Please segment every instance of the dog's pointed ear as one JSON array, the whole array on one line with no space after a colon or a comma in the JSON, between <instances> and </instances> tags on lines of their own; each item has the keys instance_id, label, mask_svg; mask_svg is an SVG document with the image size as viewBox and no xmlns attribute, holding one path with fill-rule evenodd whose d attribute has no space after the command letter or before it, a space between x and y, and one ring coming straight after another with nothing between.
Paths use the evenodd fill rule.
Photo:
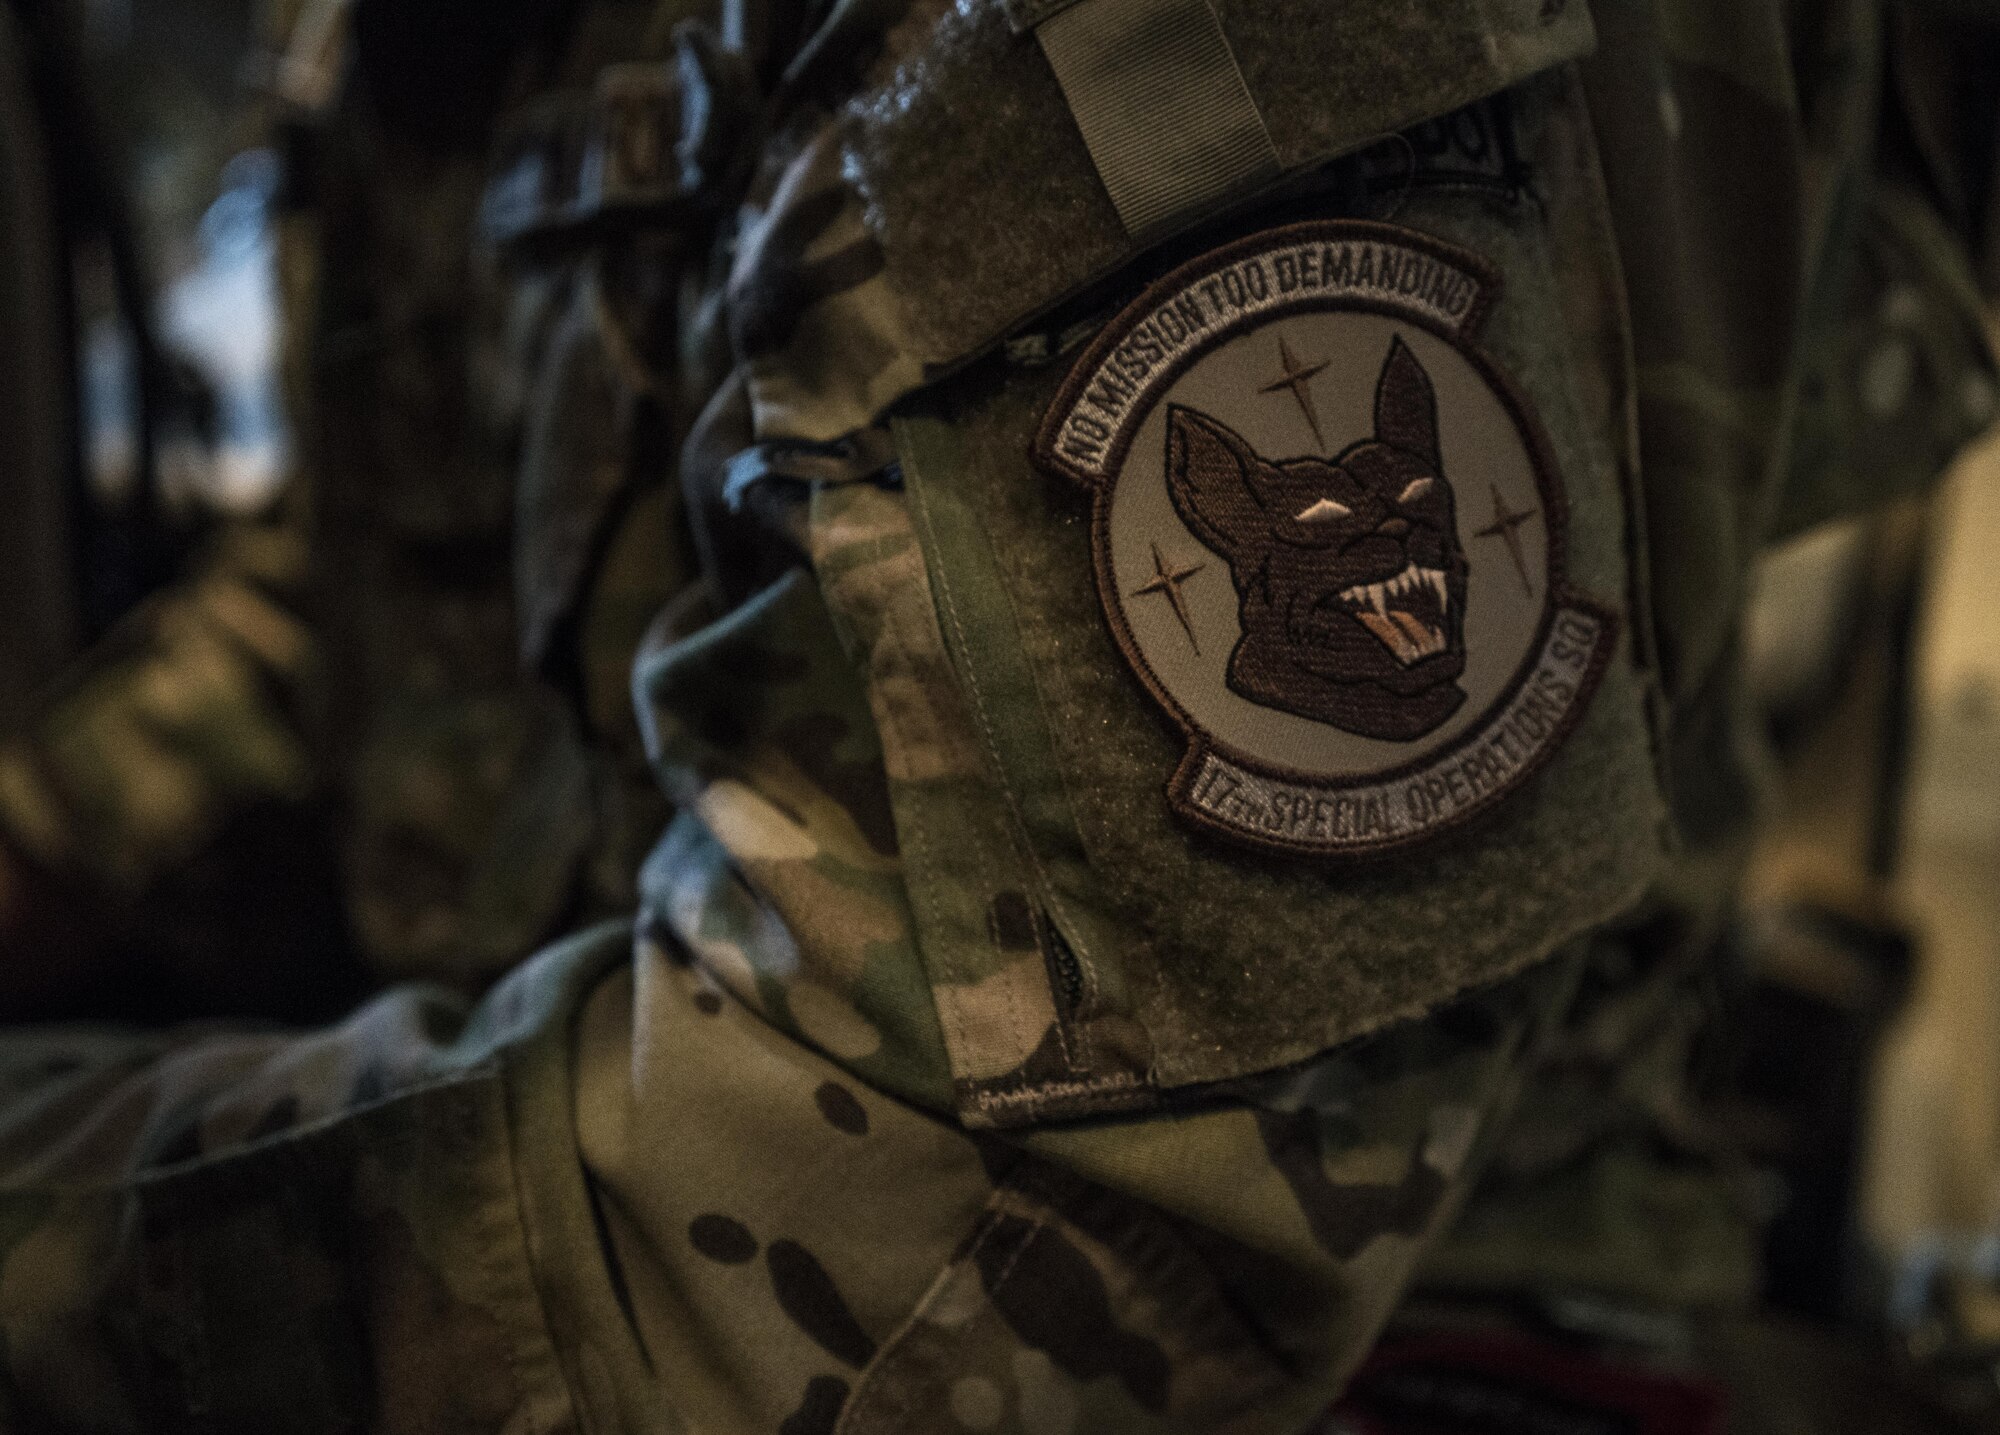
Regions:
<instances>
[{"instance_id":1,"label":"dog's pointed ear","mask_svg":"<svg viewBox=\"0 0 2000 1435\"><path fill-rule=\"evenodd\" d=\"M1255 474L1262 462L1241 435L1207 415L1170 403L1167 418L1166 484L1174 507L1191 531L1206 545L1229 560L1269 540L1269 517L1259 497Z\"/></svg>"},{"instance_id":2,"label":"dog's pointed ear","mask_svg":"<svg viewBox=\"0 0 2000 1435\"><path fill-rule=\"evenodd\" d=\"M1431 378L1400 336L1394 338L1379 378L1375 401L1376 439L1420 457L1435 470L1441 469L1435 393Z\"/></svg>"}]
</instances>

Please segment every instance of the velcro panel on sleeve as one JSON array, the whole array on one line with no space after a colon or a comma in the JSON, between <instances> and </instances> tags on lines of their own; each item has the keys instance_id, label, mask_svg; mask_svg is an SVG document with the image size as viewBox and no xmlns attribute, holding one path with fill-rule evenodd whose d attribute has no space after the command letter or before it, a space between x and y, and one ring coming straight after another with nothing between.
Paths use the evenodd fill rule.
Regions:
<instances>
[{"instance_id":1,"label":"velcro panel on sleeve","mask_svg":"<svg viewBox=\"0 0 2000 1435\"><path fill-rule=\"evenodd\" d=\"M964 1118L997 1125L1103 1110L1284 1066L1524 969L1635 903L1661 871L1662 818L1646 665L1632 613L1633 554L1618 287L1588 122L1566 72L1518 86L1501 112L1463 121L1532 166L1533 193L1476 187L1448 156L1352 218L1309 212L1256 223L1137 294L1088 350L1060 365L994 363L932 386L895 421L908 511L974 752L951 794L916 773L918 748L879 718L905 865ZM987 1038L1018 1003L1005 979L1046 972L1055 1024L1032 1053L1017 1037L1003 1072ZM1022 935L1010 946L972 916L1018 909ZM1008 857L988 868L923 858L985 845Z\"/></svg>"},{"instance_id":2,"label":"velcro panel on sleeve","mask_svg":"<svg viewBox=\"0 0 2000 1435\"><path fill-rule=\"evenodd\" d=\"M746 228L731 284L738 347L747 359L760 438L835 439L869 422L899 398L992 346L1022 322L1143 255L1157 241L1204 215L1163 188L1160 228L1151 228L1153 202L1136 199L1137 238L1114 202L1085 133L1100 124L1073 105L1035 34L1016 31L1003 7L920 0L892 34L874 84L857 94L817 140L803 147ZM1251 123L1259 115L1277 181L1509 87L1588 51L1595 38L1584 4L1548 0L1439 0L1422 6L1294 5L1286 0L1214 0L1212 16L1240 73L1244 103L1229 105L1228 127L1254 150L1259 139ZM1123 60L1132 73L1098 75L1092 94L1117 93L1125 114L1104 122L1138 147L1145 139L1128 122L1151 86L1170 92L1182 76L1148 73L1146 58L1160 47L1138 46ZM1122 0L1088 0L1037 20L1046 26L1107 26ZM1226 164L1218 168L1218 198L1263 165ZM1185 164L1187 149L1164 132L1155 137L1161 164ZM1120 173L1146 173L1145 153L1133 149ZM1107 50L1095 62L1109 72L1120 57Z\"/></svg>"},{"instance_id":3,"label":"velcro panel on sleeve","mask_svg":"<svg viewBox=\"0 0 2000 1435\"><path fill-rule=\"evenodd\" d=\"M1278 156L1209 0L1092 0L1067 7L1038 27L1037 35L1107 190L1127 230L1138 238L1171 227L1177 219L1209 209L1278 175Z\"/></svg>"}]
</instances>

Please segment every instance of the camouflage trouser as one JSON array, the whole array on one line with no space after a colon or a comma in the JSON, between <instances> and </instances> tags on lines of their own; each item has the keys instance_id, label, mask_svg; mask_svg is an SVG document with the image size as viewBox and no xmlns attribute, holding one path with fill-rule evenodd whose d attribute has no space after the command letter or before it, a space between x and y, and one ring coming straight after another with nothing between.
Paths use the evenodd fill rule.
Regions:
<instances>
[{"instance_id":1,"label":"camouflage trouser","mask_svg":"<svg viewBox=\"0 0 2000 1435\"><path fill-rule=\"evenodd\" d=\"M7 1041L0 1332L5 1341L4 1428L81 1430L616 1429L782 1432L925 1430L1303 1430L1369 1347L1423 1248L1453 1207L1538 1016L1556 1003L1570 963L1182 1114L986 1138L886 1097L764 1023L671 946L606 927L531 961L471 1012L420 989L388 994L335 1029L303 1036L51 1032Z\"/></svg>"}]
</instances>

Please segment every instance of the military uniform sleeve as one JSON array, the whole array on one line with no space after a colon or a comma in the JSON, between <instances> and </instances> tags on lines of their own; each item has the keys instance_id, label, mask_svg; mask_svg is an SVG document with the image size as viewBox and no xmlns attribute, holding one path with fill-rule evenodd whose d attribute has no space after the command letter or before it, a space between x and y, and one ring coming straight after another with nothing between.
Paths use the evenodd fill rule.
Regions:
<instances>
[{"instance_id":1,"label":"military uniform sleeve","mask_svg":"<svg viewBox=\"0 0 2000 1435\"><path fill-rule=\"evenodd\" d=\"M1302 1431L1337 1398L1472 1189L1539 1064L1623 1056L1676 1048L1660 1005L1617 1000L1713 935L1758 797L1732 642L1751 557L1783 511L1806 379L1805 309L1854 273L1853 174L1880 113L1880 85L1806 85L1776 6L1710 32L1670 5L1297 6L1079 3L836 8L809 44L749 58L770 98L754 176L699 273L728 278L686 312L687 387L706 398L681 473L706 579L654 623L632 679L652 767L677 812L641 874L638 921L551 951L435 1032L398 995L330 1035L147 1057L54 1122L160 1110L174 1072L251 1050L185 1111L212 1113L164 1155L127 1136L77 1156L93 1205L47 1208L48 1134L16 1140L21 1237L0 1280L16 1386L55 1409L56 1373L98 1360L174 1408L312 1428L316 1409L509 1427L864 1435L909 1431ZM676 78L615 66L582 147L605 194L684 223L658 133L618 128L703 67L691 38ZM1472 1213L1456 1270L1505 1283L1506 1214ZM325 1069L331 1100L257 1117L263 1071ZM627 261L614 215L535 239ZM344 1078L378 1029L394 1057L374 1079ZM1630 1223L1576 1233L1574 1274ZM84 1276L10 1285L54 1250ZM297 1253L296 1280L252 1285L238 1273ZM1624 24L1610 69L1592 69L1602 15Z\"/></svg>"},{"instance_id":2,"label":"military uniform sleeve","mask_svg":"<svg viewBox=\"0 0 2000 1435\"><path fill-rule=\"evenodd\" d=\"M538 1260L562 1253L561 1232L590 1229L564 1102L568 1015L586 990L630 950L625 930L588 932L517 970L478 1010L443 992L408 988L382 997L328 1030L299 1034L201 1029L151 1033L57 1027L8 1033L0 1049L0 1428L35 1432L577 1430L572 1391L584 1373L558 1353L536 1275Z\"/></svg>"},{"instance_id":3,"label":"military uniform sleeve","mask_svg":"<svg viewBox=\"0 0 2000 1435\"><path fill-rule=\"evenodd\" d=\"M7 1357L18 1408L87 1429L128 1427L152 1409L262 1429L451 1416L488 1427L716 1430L1299 1430L1337 1395L1466 1185L1576 967L1570 939L1628 903L1654 870L1658 808L1629 584L1616 396L1597 364L1611 310L1573 59L1590 41L1581 11L1499 23L1477 6L1419 34L1318 10L1307 27L1244 7L1185 54L1250 138L1195 192L1100 168L1105 131L1075 128L1062 18L935 6L882 36L843 15L786 86L867 85L834 113L802 101L750 193L724 302L732 361L687 452L711 581L662 617L634 676L653 766L679 813L645 868L640 923L539 958L489 996L467 1026L402 993L322 1036L191 1038L24 1078L7 1170L17 1219ZM1322 88L1361 63L1384 82L1349 96Z\"/></svg>"},{"instance_id":4,"label":"military uniform sleeve","mask_svg":"<svg viewBox=\"0 0 2000 1435\"><path fill-rule=\"evenodd\" d=\"M1664 860L1654 686L1639 587L1617 255L1577 59L1593 41L1581 7L1455 12L1403 29L1381 12L1185 7L1186 31L1152 33L1131 8L1087 0L1071 9L930 7L898 26L832 118L806 104L749 193L724 304L735 361L689 441L683 477L712 554L747 554L657 629L634 678L656 768L681 810L644 872L638 961L591 997L578 1030L577 1138L623 1312L599 1328L615 1399L719 1431L1304 1429L1334 1399L1447 1221L1579 968L1578 936L1636 902ZM1176 128L1155 90L1202 117Z\"/></svg>"},{"instance_id":5,"label":"military uniform sleeve","mask_svg":"<svg viewBox=\"0 0 2000 1435\"><path fill-rule=\"evenodd\" d=\"M1113 3L915 11L834 118L803 119L751 191L727 297L737 367L698 427L685 478L725 536L785 572L723 571L709 612L682 610L641 658L636 684L661 776L683 807L643 880L647 949L583 1025L578 1135L631 1311L626 1383L719 1430L1299 1429L1341 1390L1466 1192L1530 1072L1559 1053L1521 1137L1573 1177L1572 1201L1476 1212L1437 1275L1499 1290L1553 1271L1584 1289L1624 1272L1670 1302L1730 1303L1754 1288L1755 1221L1698 1159L1671 1173L1649 1162L1640 1074L1685 1072L1688 1002L1761 799L1734 635L1754 553L1789 528L1927 484L1973 426L1955 409L1991 370L1950 248L1913 254L1867 169L1888 83L1883 51L1858 35L1860 82L1834 86L1770 6L1722 24L1669 4L1384 14L1196 6L1169 35ZM1885 311L1915 333L1900 443L1855 399ZM1703 1232L1693 1255L1637 1263L1619 1235L1646 1221Z\"/></svg>"}]
</instances>

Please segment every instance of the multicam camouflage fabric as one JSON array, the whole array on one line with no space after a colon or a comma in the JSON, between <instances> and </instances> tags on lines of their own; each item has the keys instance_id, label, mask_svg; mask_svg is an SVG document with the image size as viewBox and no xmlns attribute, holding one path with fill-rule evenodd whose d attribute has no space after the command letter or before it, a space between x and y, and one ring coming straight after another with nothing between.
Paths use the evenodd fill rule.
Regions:
<instances>
[{"instance_id":1,"label":"multicam camouflage fabric","mask_svg":"<svg viewBox=\"0 0 2000 1435\"><path fill-rule=\"evenodd\" d=\"M1734 642L1751 556L1772 535L1921 486L1992 409L1992 372L1935 168L1884 60L1901 7L1636 1L1406 7L1215 6L1285 173L1275 190L1141 243L1126 236L1036 42L995 5L734 8L714 41L677 6L586 9L562 61L539 55L490 200L493 332L543 336L482 371L529 471L513 480L539 544L517 568L537 660L581 674L601 711L609 662L576 654L579 553L673 589L686 551L705 565L650 625L632 673L647 755L674 815L639 877L639 913L529 959L477 1004L407 988L314 1035L17 1033L0 1048L0 1418L18 1429L913 1431L1304 1431L1332 1402L1414 1280L1460 1292L1572 1289L1670 1311L1739 1309L1754 1296L1757 1202L1732 1184L1685 1094L1709 947L1754 823L1762 762ZM1572 506L1573 581L1622 617L1618 653L1584 724L1491 821L1370 866L1316 869L1214 848L1173 825L1159 783L1176 752L1101 628L1078 501L1034 471L1027 447L1076 347L1156 273L1232 239L1301 216L1383 220L1481 253L1507 286L1487 340L1548 427ZM611 477L628 430L590 419L592 395L638 394L693 422L673 501ZM342 437L389 466L438 449L403 409L357 405ZM449 470L410 474L375 520L421 538L462 499ZM386 395L440 383L461 342L449 328L421 355L350 359ZM413 182L409 213L471 200L422 167L398 171L392 136L347 182ZM441 727L438 750L521 754L499 722ZM480 626L415 627L384 564L368 612L401 613L419 647ZM391 742L365 793L445 796L390 771L420 749ZM254 652L295 631L225 601ZM381 659L393 698L429 670ZM629 637L640 600L596 600ZM590 190L573 156L626 167ZM496 758L493 793L533 794Z\"/></svg>"}]
</instances>

